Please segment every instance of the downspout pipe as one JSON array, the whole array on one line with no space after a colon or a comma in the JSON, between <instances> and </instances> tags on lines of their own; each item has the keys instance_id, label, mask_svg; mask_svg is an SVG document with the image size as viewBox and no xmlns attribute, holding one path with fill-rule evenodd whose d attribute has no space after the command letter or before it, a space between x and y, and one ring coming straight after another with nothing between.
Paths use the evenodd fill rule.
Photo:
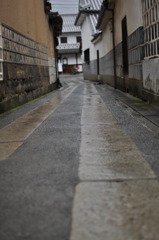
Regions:
<instances>
[{"instance_id":1,"label":"downspout pipe","mask_svg":"<svg viewBox=\"0 0 159 240\"><path fill-rule=\"evenodd\" d=\"M57 51L56 47L58 43L57 44L57 39L54 35L54 46L55 60L56 76L57 87L59 87L59 79L58 66L58 49Z\"/></svg>"},{"instance_id":2,"label":"downspout pipe","mask_svg":"<svg viewBox=\"0 0 159 240\"><path fill-rule=\"evenodd\" d=\"M113 54L114 68L114 88L117 89L117 81L116 66L116 56L115 41L115 24L114 17L115 19L114 15L115 17L114 10L114 6L113 9L108 8L108 4L106 4L106 9L107 11L111 11L112 13L112 31L113 45Z\"/></svg>"}]
</instances>

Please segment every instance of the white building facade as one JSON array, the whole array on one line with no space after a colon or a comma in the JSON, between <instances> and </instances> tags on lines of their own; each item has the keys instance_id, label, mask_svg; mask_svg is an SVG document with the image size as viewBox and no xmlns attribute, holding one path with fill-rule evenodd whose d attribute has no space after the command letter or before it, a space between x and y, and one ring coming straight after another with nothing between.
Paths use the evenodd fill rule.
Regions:
<instances>
[{"instance_id":1,"label":"white building facade","mask_svg":"<svg viewBox=\"0 0 159 240\"><path fill-rule=\"evenodd\" d=\"M74 24L81 26L82 32L83 52L84 64L83 66L85 79L95 80L99 79L104 82L122 90L129 92L134 95L150 101L159 99L159 16L159 4L158 0L133 0L135 1L127 0L80 0L80 4L79 13Z\"/></svg>"},{"instance_id":2,"label":"white building facade","mask_svg":"<svg viewBox=\"0 0 159 240\"><path fill-rule=\"evenodd\" d=\"M75 20L77 15L73 14L65 14L67 15L62 15L63 21L63 26L62 35L58 37L59 43L59 44L57 48L58 50L58 58L59 72L66 73L75 73L82 72L82 68L81 51L81 28L74 25Z\"/></svg>"}]
</instances>

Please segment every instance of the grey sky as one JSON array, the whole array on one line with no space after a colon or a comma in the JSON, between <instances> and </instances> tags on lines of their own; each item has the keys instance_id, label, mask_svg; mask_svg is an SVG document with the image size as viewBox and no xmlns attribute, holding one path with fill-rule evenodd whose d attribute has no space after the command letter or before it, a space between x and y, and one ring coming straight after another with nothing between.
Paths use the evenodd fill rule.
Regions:
<instances>
[{"instance_id":1,"label":"grey sky","mask_svg":"<svg viewBox=\"0 0 159 240\"><path fill-rule=\"evenodd\" d=\"M78 6L79 0L49 0L52 5L52 11L55 12L57 11L61 14L73 13L77 13L78 11Z\"/></svg>"}]
</instances>

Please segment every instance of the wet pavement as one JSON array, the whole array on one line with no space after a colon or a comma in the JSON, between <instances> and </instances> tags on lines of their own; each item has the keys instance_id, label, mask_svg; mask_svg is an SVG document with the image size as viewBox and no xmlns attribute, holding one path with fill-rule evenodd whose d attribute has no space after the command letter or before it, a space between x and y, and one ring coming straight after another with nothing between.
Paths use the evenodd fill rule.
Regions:
<instances>
[{"instance_id":1,"label":"wet pavement","mask_svg":"<svg viewBox=\"0 0 159 240\"><path fill-rule=\"evenodd\" d=\"M0 240L26 239L31 240L103 240L107 239L112 240L116 239L120 240L158 240L159 232L158 224L159 220L159 213L158 209L159 201L159 164L158 160L159 148L158 107L154 106L107 86L83 80L81 75L67 76L61 76L62 88L16 110L0 116Z\"/></svg>"},{"instance_id":2,"label":"wet pavement","mask_svg":"<svg viewBox=\"0 0 159 240\"><path fill-rule=\"evenodd\" d=\"M159 126L159 102L158 104L156 103L155 102L150 104L151 103L142 100L138 98L136 98L127 93L126 93L116 90L115 92L115 96L122 102L124 103L135 111L142 115L144 117L151 122L156 125Z\"/></svg>"},{"instance_id":3,"label":"wet pavement","mask_svg":"<svg viewBox=\"0 0 159 240\"><path fill-rule=\"evenodd\" d=\"M158 193L159 187L157 178L145 160L135 144L123 130L102 100L98 92L92 84L88 83L85 86L82 112L81 123L81 144L80 151L79 174L80 183L76 187L76 192L74 202L71 240L75 240L86 239L90 240L109 239L157 239L159 230L155 224L158 213L156 215L156 205L159 200L159 195Z\"/></svg>"}]
</instances>

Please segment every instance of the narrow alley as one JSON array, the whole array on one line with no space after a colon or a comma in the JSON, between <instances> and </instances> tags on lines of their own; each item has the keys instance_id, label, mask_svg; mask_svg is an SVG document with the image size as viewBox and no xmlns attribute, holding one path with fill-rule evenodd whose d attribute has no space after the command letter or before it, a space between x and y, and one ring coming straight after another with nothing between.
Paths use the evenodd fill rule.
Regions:
<instances>
[{"instance_id":1,"label":"narrow alley","mask_svg":"<svg viewBox=\"0 0 159 240\"><path fill-rule=\"evenodd\" d=\"M159 164L158 160L159 152L159 108L150 105L106 85L84 80L82 75L60 75L61 88L9 112L0 115L0 240L107 240L159 240L159 212L158 208L159 202Z\"/></svg>"}]
</instances>

